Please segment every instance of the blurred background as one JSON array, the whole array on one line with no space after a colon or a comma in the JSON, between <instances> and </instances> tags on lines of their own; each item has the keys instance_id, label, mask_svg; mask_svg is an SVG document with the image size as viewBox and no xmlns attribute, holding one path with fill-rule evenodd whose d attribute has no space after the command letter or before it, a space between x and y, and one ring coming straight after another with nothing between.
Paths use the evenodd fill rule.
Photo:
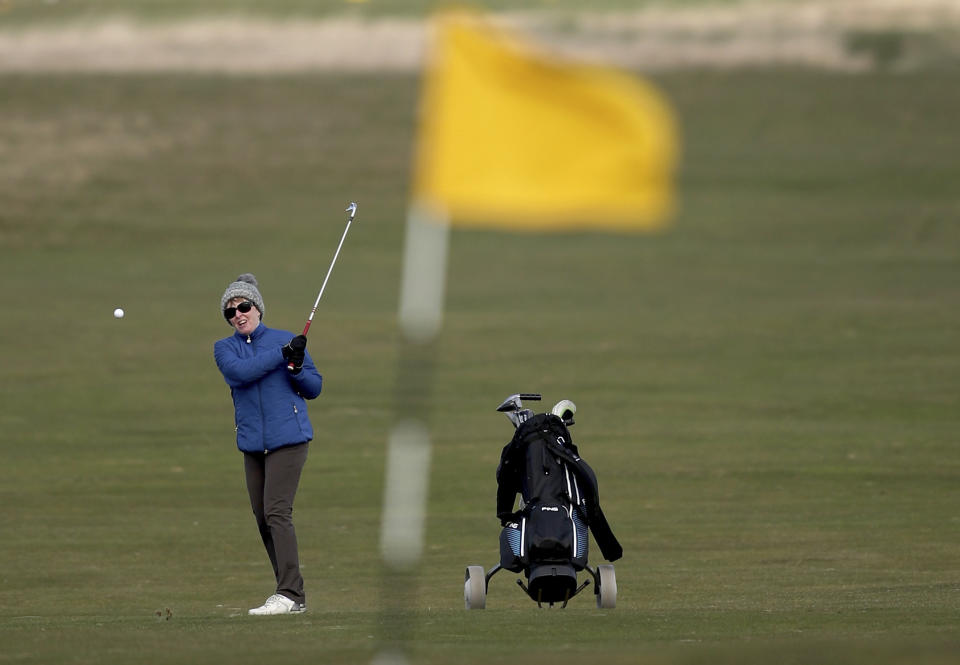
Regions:
<instances>
[{"instance_id":1,"label":"blurred background","mask_svg":"<svg viewBox=\"0 0 960 665\"><path fill-rule=\"evenodd\" d=\"M410 583L419 591L405 618L412 662L547 662L569 653L616 662L951 662L960 600L960 441L960 260L959 3L954 0L651 1L474 3L558 57L618 67L657 86L676 113L682 138L677 214L667 230L653 234L451 232L443 329L437 342L431 418L434 445L424 559ZM423 56L433 1L0 1L0 279L5 287L0 354L0 449L7 471L0 487L0 659L21 662L186 662L320 656L327 662L369 662L382 629L378 543L385 445L397 396L397 303ZM231 333L217 308L224 288L242 271L257 274L271 327L301 328L344 228L343 208L353 199L360 208L311 329L309 349L325 377L324 393L309 409L317 433L298 496L296 518L311 612L255 624L245 610L271 592L271 579L247 504L228 391L212 359L213 342ZM493 579L485 612L462 609L463 567L497 563L494 469L513 428L495 408L509 394L528 391L577 402L576 443L598 474L604 509L627 554L617 565L618 608L600 613L587 593L564 610L539 611L504 574Z\"/></svg>"}]
</instances>

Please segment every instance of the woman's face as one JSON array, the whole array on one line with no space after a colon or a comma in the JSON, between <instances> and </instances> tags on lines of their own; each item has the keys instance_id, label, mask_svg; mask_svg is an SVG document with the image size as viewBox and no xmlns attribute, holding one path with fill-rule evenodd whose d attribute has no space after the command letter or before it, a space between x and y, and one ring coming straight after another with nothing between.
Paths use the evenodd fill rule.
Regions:
<instances>
[{"instance_id":1,"label":"woman's face","mask_svg":"<svg viewBox=\"0 0 960 665\"><path fill-rule=\"evenodd\" d=\"M244 335L249 335L256 329L260 322L261 315L259 311L255 306L251 306L247 312L242 312L238 309L236 309L234 316L227 321L240 333ZM225 308L236 308L243 303L251 302L245 298L239 297L231 299L227 304Z\"/></svg>"}]
</instances>

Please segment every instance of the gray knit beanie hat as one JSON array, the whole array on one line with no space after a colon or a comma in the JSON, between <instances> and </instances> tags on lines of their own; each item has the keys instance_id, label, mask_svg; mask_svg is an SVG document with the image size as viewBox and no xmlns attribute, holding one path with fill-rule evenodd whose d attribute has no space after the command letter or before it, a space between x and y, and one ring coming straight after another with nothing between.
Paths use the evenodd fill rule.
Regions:
<instances>
[{"instance_id":1,"label":"gray knit beanie hat","mask_svg":"<svg viewBox=\"0 0 960 665\"><path fill-rule=\"evenodd\" d=\"M232 282L226 289L221 299L220 308L221 317L227 303L234 298L245 298L254 304L259 311L262 319L265 312L264 302L258 288L258 283L254 275L250 273L245 273L238 276L236 281Z\"/></svg>"}]
</instances>

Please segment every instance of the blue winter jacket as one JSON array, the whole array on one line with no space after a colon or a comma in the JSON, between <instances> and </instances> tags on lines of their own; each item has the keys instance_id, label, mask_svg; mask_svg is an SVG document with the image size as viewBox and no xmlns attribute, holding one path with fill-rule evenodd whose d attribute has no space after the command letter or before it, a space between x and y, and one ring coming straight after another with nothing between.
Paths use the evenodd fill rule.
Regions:
<instances>
[{"instance_id":1,"label":"blue winter jacket","mask_svg":"<svg viewBox=\"0 0 960 665\"><path fill-rule=\"evenodd\" d=\"M261 323L249 337L236 332L230 337L217 341L214 346L214 354L217 365L230 388L235 408L235 420L238 449L248 452L262 452L310 441L313 437L313 428L308 418L306 400L316 398L322 390L322 378L308 353L299 374L288 372L281 348L295 336L290 332L268 328Z\"/></svg>"}]
</instances>

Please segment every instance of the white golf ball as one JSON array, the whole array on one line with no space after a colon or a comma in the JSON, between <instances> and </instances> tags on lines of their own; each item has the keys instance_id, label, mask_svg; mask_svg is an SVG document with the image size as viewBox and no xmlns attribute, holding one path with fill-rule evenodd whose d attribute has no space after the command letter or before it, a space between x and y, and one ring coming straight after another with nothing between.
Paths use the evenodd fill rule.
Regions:
<instances>
[{"instance_id":1,"label":"white golf ball","mask_svg":"<svg viewBox=\"0 0 960 665\"><path fill-rule=\"evenodd\" d=\"M120 319L124 317L124 310L121 308L116 308L113 313L114 317L118 319Z\"/></svg>"}]
</instances>

